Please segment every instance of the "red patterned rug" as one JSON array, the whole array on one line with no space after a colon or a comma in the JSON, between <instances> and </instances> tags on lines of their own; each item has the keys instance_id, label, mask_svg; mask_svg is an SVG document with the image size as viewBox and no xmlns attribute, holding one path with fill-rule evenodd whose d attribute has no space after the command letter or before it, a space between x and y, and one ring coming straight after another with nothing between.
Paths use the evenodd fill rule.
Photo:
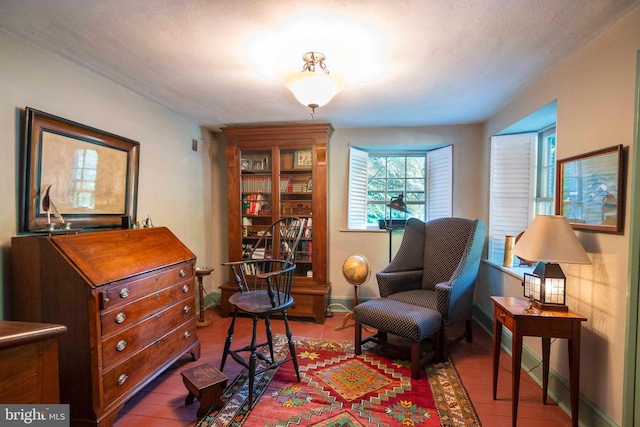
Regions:
<instances>
[{"instance_id":1,"label":"red patterned rug","mask_svg":"<svg viewBox=\"0 0 640 427\"><path fill-rule=\"evenodd\" d=\"M312 339L295 337L301 381L297 382L292 362L284 364L277 370L267 371L255 381L254 400L258 400L251 411L247 410L247 381L246 370L233 381L222 397L224 408L215 408L198 423L196 427L221 426L325 426L330 427L355 426L425 426L481 426L479 419L451 361L427 365L420 380L412 380L408 357L394 358L373 346L360 356L353 354L353 341ZM285 336L278 335L273 338L277 360L288 353Z\"/></svg>"}]
</instances>

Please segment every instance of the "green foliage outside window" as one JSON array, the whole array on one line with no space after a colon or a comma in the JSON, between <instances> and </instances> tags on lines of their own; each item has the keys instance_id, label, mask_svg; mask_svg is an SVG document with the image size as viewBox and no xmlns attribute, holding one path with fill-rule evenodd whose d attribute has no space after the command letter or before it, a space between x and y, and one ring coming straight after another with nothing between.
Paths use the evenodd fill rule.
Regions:
<instances>
[{"instance_id":1,"label":"green foliage outside window","mask_svg":"<svg viewBox=\"0 0 640 427\"><path fill-rule=\"evenodd\" d=\"M379 219L389 219L390 214L392 219L404 219L405 214L396 210L392 210L386 207L392 197L396 198L400 194L404 194L404 200L408 207L409 212L406 218L414 217L424 221L426 212L426 155L417 155L413 156L369 156L367 173L368 183L367 224L378 224Z\"/></svg>"}]
</instances>

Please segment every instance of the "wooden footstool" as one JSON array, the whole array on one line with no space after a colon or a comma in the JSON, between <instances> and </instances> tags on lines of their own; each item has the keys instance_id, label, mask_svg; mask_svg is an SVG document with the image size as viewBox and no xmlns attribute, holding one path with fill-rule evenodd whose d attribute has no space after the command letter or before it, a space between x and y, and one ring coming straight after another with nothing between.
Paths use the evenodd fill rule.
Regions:
<instances>
[{"instance_id":1,"label":"wooden footstool","mask_svg":"<svg viewBox=\"0 0 640 427\"><path fill-rule=\"evenodd\" d=\"M210 408L215 405L219 408L222 406L221 396L227 386L228 377L208 363L181 372L184 383L189 392L185 400L185 406L190 405L196 397L201 404L197 412L197 417L201 418L205 416Z\"/></svg>"}]
</instances>

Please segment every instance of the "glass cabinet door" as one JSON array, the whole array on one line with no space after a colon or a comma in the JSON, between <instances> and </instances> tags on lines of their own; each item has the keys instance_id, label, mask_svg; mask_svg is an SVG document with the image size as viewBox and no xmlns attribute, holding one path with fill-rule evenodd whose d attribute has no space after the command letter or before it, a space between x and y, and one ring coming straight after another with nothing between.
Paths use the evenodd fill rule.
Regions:
<instances>
[{"instance_id":1,"label":"glass cabinet door","mask_svg":"<svg viewBox=\"0 0 640 427\"><path fill-rule=\"evenodd\" d=\"M281 217L294 216L307 219L307 223L298 248L296 259L296 276L313 278L313 206L312 202L313 188L313 149L298 149L296 150L280 150L280 174L279 197L280 213Z\"/></svg>"},{"instance_id":2,"label":"glass cabinet door","mask_svg":"<svg viewBox=\"0 0 640 427\"><path fill-rule=\"evenodd\" d=\"M272 203L272 151L243 151L241 159L241 199L242 243L243 259L247 253L254 245L264 232L275 220Z\"/></svg>"}]
</instances>

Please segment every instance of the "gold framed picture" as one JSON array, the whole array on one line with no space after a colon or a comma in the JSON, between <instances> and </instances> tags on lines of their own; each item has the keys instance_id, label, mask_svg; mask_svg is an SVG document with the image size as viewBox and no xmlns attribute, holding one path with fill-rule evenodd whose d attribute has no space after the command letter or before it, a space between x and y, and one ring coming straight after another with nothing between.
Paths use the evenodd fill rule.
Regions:
<instances>
[{"instance_id":1,"label":"gold framed picture","mask_svg":"<svg viewBox=\"0 0 640 427\"><path fill-rule=\"evenodd\" d=\"M313 154L311 149L306 150L299 150L295 151L294 156L294 169L311 169L313 162Z\"/></svg>"}]
</instances>

